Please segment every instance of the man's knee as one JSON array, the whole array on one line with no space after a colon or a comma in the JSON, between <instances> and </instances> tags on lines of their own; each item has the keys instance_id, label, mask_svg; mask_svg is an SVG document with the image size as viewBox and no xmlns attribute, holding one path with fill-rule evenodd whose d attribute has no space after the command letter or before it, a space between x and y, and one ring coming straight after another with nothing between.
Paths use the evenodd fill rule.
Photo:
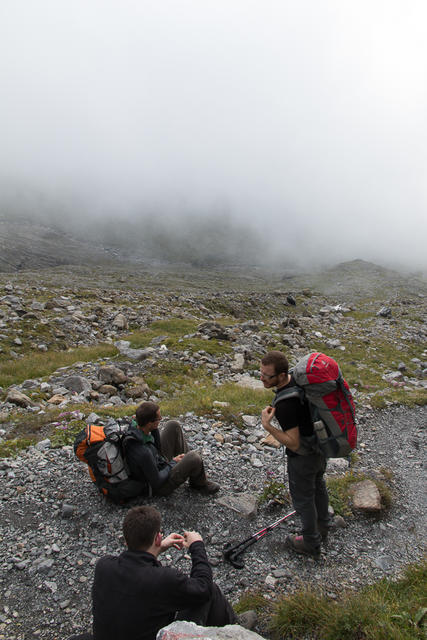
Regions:
<instances>
[{"instance_id":1,"label":"man's knee","mask_svg":"<svg viewBox=\"0 0 427 640\"><path fill-rule=\"evenodd\" d=\"M188 451L184 456L182 462L185 462L189 469L196 471L203 469L203 461L199 453L195 451Z\"/></svg>"},{"instance_id":2,"label":"man's knee","mask_svg":"<svg viewBox=\"0 0 427 640\"><path fill-rule=\"evenodd\" d=\"M175 420L170 420L165 423L165 424L162 430L162 431L167 432L172 432L176 433L176 432L180 433L182 432L182 428L179 422Z\"/></svg>"}]
</instances>

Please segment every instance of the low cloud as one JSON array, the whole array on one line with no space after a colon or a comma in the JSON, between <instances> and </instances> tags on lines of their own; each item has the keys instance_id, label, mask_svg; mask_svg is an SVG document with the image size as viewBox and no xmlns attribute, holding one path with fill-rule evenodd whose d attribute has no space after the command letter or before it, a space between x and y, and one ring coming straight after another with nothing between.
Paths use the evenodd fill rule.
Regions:
<instances>
[{"instance_id":1,"label":"low cloud","mask_svg":"<svg viewBox=\"0 0 427 640\"><path fill-rule=\"evenodd\" d=\"M245 259L318 264L361 258L388 264L405 264L412 268L426 267L425 239L427 230L425 165L427 52L423 28L427 14L425 4L417 0L410 4L362 0L355 6L335 1L290 3L165 1L160 3L107 0L88 3L45 0L27 5L4 0L0 9L0 79L2 86L0 169L0 214L10 216L33 215L84 233L87 228L117 229L111 233L135 243L134 234L148 230L165 238L170 231L170 256L175 239L194 253L197 247L208 261L223 243L223 260L242 252Z\"/></svg>"}]
</instances>

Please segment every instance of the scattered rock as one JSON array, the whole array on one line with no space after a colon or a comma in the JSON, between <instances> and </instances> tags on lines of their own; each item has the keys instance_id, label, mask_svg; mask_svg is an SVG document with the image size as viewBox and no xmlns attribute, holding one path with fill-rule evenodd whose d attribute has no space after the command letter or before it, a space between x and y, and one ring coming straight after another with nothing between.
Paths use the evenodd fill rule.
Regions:
<instances>
[{"instance_id":1,"label":"scattered rock","mask_svg":"<svg viewBox=\"0 0 427 640\"><path fill-rule=\"evenodd\" d=\"M364 481L353 484L351 489L352 495L353 507L358 510L372 512L382 510L381 497L378 489L375 483L370 480L364 480Z\"/></svg>"},{"instance_id":2,"label":"scattered rock","mask_svg":"<svg viewBox=\"0 0 427 640\"><path fill-rule=\"evenodd\" d=\"M121 330L127 329L128 327L128 323L126 318L123 314L119 313L114 319L112 324L114 328Z\"/></svg>"},{"instance_id":3,"label":"scattered rock","mask_svg":"<svg viewBox=\"0 0 427 640\"><path fill-rule=\"evenodd\" d=\"M7 394L6 401L7 402L14 404L21 407L28 407L35 406L35 403L26 395L19 391L15 389L9 389Z\"/></svg>"},{"instance_id":4,"label":"scattered rock","mask_svg":"<svg viewBox=\"0 0 427 640\"><path fill-rule=\"evenodd\" d=\"M100 367L98 373L98 378L102 381L107 384L112 384L116 385L125 384L128 379L125 373L120 369L112 365Z\"/></svg>"},{"instance_id":5,"label":"scattered rock","mask_svg":"<svg viewBox=\"0 0 427 640\"><path fill-rule=\"evenodd\" d=\"M92 389L91 383L85 378L77 375L73 375L68 377L63 380L63 386L68 390L78 394L83 393L89 393Z\"/></svg>"},{"instance_id":6,"label":"scattered rock","mask_svg":"<svg viewBox=\"0 0 427 640\"><path fill-rule=\"evenodd\" d=\"M237 513L245 517L253 517L257 512L257 504L258 500L257 497L249 493L242 493L237 495L230 495L224 496L218 499L218 503L223 505L231 509Z\"/></svg>"}]
</instances>

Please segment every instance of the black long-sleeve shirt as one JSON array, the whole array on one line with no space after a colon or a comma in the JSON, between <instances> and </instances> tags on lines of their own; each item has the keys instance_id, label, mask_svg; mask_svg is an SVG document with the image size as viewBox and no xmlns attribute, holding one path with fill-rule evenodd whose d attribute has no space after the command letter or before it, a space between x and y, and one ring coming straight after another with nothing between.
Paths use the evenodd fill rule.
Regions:
<instances>
[{"instance_id":1,"label":"black long-sleeve shirt","mask_svg":"<svg viewBox=\"0 0 427 640\"><path fill-rule=\"evenodd\" d=\"M192 566L190 577L171 567L164 567L152 554L142 551L125 551L118 556L105 556L97 562L92 592L93 606L93 632L95 640L154 640L158 630L172 622L176 611L204 604L211 598L213 585L211 568L209 564L203 542L197 540L189 548L192 560Z\"/></svg>"}]
</instances>

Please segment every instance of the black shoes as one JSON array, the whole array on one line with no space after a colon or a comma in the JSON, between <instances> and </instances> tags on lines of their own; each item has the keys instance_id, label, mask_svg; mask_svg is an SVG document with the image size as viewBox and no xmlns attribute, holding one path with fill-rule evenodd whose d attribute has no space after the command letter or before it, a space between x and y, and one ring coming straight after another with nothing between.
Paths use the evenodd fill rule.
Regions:
<instances>
[{"instance_id":1,"label":"black shoes","mask_svg":"<svg viewBox=\"0 0 427 640\"><path fill-rule=\"evenodd\" d=\"M220 488L219 484L213 481L208 480L205 485L190 485L191 489L194 490L198 491L201 493L208 495L214 494L218 492Z\"/></svg>"}]
</instances>

